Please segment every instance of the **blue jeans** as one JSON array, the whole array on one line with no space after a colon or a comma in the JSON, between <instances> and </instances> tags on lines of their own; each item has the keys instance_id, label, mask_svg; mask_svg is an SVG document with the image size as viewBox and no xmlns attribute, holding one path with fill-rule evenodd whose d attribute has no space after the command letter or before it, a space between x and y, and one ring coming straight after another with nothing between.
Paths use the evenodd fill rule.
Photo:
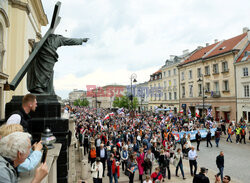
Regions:
<instances>
[{"instance_id":1,"label":"blue jeans","mask_svg":"<svg viewBox=\"0 0 250 183\"><path fill-rule=\"evenodd\" d=\"M113 177L114 179L114 183L118 183L118 181L117 172L114 174L111 173L110 179L110 183L113 183Z\"/></svg>"},{"instance_id":2,"label":"blue jeans","mask_svg":"<svg viewBox=\"0 0 250 183\"><path fill-rule=\"evenodd\" d=\"M215 139L216 145L218 147L220 139L221 138L217 138Z\"/></svg>"},{"instance_id":3,"label":"blue jeans","mask_svg":"<svg viewBox=\"0 0 250 183\"><path fill-rule=\"evenodd\" d=\"M229 135L228 133L227 142L229 139L231 143L232 142L231 137L230 133Z\"/></svg>"},{"instance_id":4,"label":"blue jeans","mask_svg":"<svg viewBox=\"0 0 250 183\"><path fill-rule=\"evenodd\" d=\"M178 172L179 166L181 171L183 177L184 177L183 164L181 163L179 163L176 168L176 175L178 175Z\"/></svg>"},{"instance_id":5,"label":"blue jeans","mask_svg":"<svg viewBox=\"0 0 250 183\"><path fill-rule=\"evenodd\" d=\"M223 180L223 173L224 167L220 167L219 169L218 167L220 174L221 172L221 183Z\"/></svg>"}]
</instances>

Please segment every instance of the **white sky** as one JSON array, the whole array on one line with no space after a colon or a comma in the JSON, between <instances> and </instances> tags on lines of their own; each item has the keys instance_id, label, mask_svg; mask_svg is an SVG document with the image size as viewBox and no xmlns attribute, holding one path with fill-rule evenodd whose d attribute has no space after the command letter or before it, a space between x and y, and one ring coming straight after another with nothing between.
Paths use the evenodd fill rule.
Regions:
<instances>
[{"instance_id":1,"label":"white sky","mask_svg":"<svg viewBox=\"0 0 250 183\"><path fill-rule=\"evenodd\" d=\"M249 9L250 5L250 0L140 0L61 0L62 4L60 12L61 21L55 33L60 34L66 37L82 38L89 37L90 41L82 46L62 47L58 49L59 59L55 66L54 83L56 93L63 98L67 98L69 92L75 89L86 89L86 85L93 85L102 86L108 84L121 84L128 85L130 82L130 75L136 72L138 83L149 80L149 75L159 69L169 57L169 55L181 55L183 50L188 49L191 51L200 45L204 47L206 43L213 43L215 39L222 40L241 34L243 27L250 27L249 21L250 13ZM56 0L42 0L45 12L50 22ZM47 31L48 26L42 29L43 35Z\"/></svg>"}]
</instances>

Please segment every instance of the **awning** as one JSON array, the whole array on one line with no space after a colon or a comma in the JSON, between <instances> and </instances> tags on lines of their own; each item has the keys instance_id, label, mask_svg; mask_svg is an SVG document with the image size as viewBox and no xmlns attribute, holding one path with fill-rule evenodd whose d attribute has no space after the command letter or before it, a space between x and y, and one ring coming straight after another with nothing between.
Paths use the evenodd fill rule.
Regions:
<instances>
[{"instance_id":1,"label":"awning","mask_svg":"<svg viewBox=\"0 0 250 183\"><path fill-rule=\"evenodd\" d=\"M223 111L227 112L231 110L231 107L229 106L220 106L219 110L222 111Z\"/></svg>"}]
</instances>

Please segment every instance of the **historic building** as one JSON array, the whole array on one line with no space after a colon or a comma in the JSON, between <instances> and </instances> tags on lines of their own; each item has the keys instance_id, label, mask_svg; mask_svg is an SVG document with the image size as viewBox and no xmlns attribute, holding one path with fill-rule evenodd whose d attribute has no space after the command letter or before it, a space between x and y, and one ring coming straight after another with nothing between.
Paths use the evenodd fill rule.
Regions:
<instances>
[{"instance_id":1,"label":"historic building","mask_svg":"<svg viewBox=\"0 0 250 183\"><path fill-rule=\"evenodd\" d=\"M137 97L138 101L138 111L142 112L143 111L148 111L148 105L149 93L148 82L143 82L145 83L140 83L136 85L135 92L135 97Z\"/></svg>"},{"instance_id":2,"label":"historic building","mask_svg":"<svg viewBox=\"0 0 250 183\"><path fill-rule=\"evenodd\" d=\"M217 40L211 45L208 44L204 47L198 47L196 51L191 56L178 66L179 70L180 88L180 105L185 111L190 110L193 114L198 111L199 116L206 115L208 108L212 109L212 114L218 121L221 117L227 121L232 120L236 121L236 97L235 88L236 84L235 79L234 63L235 55L241 50L248 40L247 33L248 29L244 29L244 33L226 40L218 41Z\"/></svg>"},{"instance_id":3,"label":"historic building","mask_svg":"<svg viewBox=\"0 0 250 183\"><path fill-rule=\"evenodd\" d=\"M177 56L173 56L175 55L170 56L170 59L166 60L165 65L161 67L162 73L162 93L161 102L163 106L163 108L167 108L172 110L175 114L176 113L179 111L179 77L178 70L177 66L188 57L189 53L189 51L188 50L184 50L183 53L183 55Z\"/></svg>"},{"instance_id":4,"label":"historic building","mask_svg":"<svg viewBox=\"0 0 250 183\"><path fill-rule=\"evenodd\" d=\"M14 77L23 65L31 52L32 44L35 41L39 41L41 38L41 26L46 26L48 23L47 17L44 11L41 0L30 1L24 0L1 0L0 3L0 118L4 118L4 109L5 103L10 101L13 95L23 95L27 93L26 84L26 77L23 79L15 91L3 91L3 88L6 81L11 82Z\"/></svg>"},{"instance_id":5,"label":"historic building","mask_svg":"<svg viewBox=\"0 0 250 183\"><path fill-rule=\"evenodd\" d=\"M87 97L86 96L87 92L83 90L74 89L73 91L69 93L69 100L70 104L73 104L74 101L78 99L82 99Z\"/></svg>"},{"instance_id":6,"label":"historic building","mask_svg":"<svg viewBox=\"0 0 250 183\"><path fill-rule=\"evenodd\" d=\"M250 122L250 89L249 91L250 85L250 72L249 74L250 68L250 33L248 30L248 41L239 53L235 59L235 69L236 87L236 91L237 99L236 97L237 105L237 119L235 120L239 121L242 117L246 122Z\"/></svg>"},{"instance_id":7,"label":"historic building","mask_svg":"<svg viewBox=\"0 0 250 183\"><path fill-rule=\"evenodd\" d=\"M148 98L148 110L153 111L157 108L162 108L163 106L161 99L162 100L162 71L161 69L151 75L150 76L150 80L148 82L148 87L149 93Z\"/></svg>"}]
</instances>

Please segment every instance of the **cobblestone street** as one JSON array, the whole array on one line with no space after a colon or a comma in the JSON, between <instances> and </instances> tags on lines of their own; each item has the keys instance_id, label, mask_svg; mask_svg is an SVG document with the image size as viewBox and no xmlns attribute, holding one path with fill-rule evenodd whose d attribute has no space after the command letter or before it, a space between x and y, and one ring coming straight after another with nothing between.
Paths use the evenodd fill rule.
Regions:
<instances>
[{"instance_id":1,"label":"cobblestone street","mask_svg":"<svg viewBox=\"0 0 250 183\"><path fill-rule=\"evenodd\" d=\"M203 166L209 169L207 175L212 183L215 181L214 175L217 173L217 169L215 161L217 156L222 149L225 155L225 164L224 175L230 175L232 179L231 183L248 183L249 174L248 167L250 163L250 157L249 153L250 147L249 141L245 146L244 144L226 143L223 137L220 142L220 146L218 149L214 145L213 148L206 148L206 142L202 141L200 148L201 151L198 152L198 167ZM192 178L190 174L189 165L188 160L184 160L184 172L187 179L183 180L181 176L176 178L175 173L175 167L172 165L170 165L171 169L171 180L165 179L165 182L174 183L192 183ZM76 158L77 176L77 180L80 180L81 168L81 164L79 161L79 153L80 152L76 151ZM129 181L127 176L125 176L123 172L118 181L120 183L126 183ZM84 181L86 181L89 183L93 182L90 172L90 166L88 166L88 169L84 170L88 172L88 179ZM138 171L136 171L134 182L139 183L139 178ZM106 175L106 170L105 172L105 176L102 183L108 183L109 179ZM192 145L196 146L196 142L193 142ZM156 167L158 163L154 163L154 167ZM198 168L197 173L198 173L200 168ZM84 159L88 159L85 156ZM238 149L239 146L241 150ZM180 171L179 174L180 176Z\"/></svg>"}]
</instances>

